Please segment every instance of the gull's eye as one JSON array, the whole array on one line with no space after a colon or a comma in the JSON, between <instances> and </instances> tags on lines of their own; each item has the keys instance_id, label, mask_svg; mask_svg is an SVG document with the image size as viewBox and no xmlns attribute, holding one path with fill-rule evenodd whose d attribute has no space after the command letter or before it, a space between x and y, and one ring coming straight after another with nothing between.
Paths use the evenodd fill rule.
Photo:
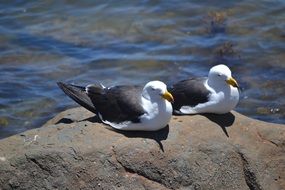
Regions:
<instances>
[{"instance_id":1,"label":"gull's eye","mask_svg":"<svg viewBox=\"0 0 285 190\"><path fill-rule=\"evenodd\" d=\"M157 90L153 87L151 87L151 90L153 91Z\"/></svg>"},{"instance_id":2,"label":"gull's eye","mask_svg":"<svg viewBox=\"0 0 285 190\"><path fill-rule=\"evenodd\" d=\"M219 77L223 75L219 73L218 75Z\"/></svg>"}]
</instances>

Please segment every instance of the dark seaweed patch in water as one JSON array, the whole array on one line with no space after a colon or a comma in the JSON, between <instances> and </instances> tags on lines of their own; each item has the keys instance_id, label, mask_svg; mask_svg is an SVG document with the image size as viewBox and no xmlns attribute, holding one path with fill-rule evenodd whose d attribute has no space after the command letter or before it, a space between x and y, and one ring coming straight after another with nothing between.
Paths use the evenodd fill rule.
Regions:
<instances>
[{"instance_id":1,"label":"dark seaweed patch in water","mask_svg":"<svg viewBox=\"0 0 285 190\"><path fill-rule=\"evenodd\" d=\"M235 64L240 64L241 58L240 54L238 52L234 47L234 44L231 42L224 42L216 48L214 48L214 58L213 62L216 64L224 64L230 66L234 65Z\"/></svg>"},{"instance_id":2,"label":"dark seaweed patch in water","mask_svg":"<svg viewBox=\"0 0 285 190\"><path fill-rule=\"evenodd\" d=\"M1 117L0 120L0 127L4 127L8 126L9 122L7 118L3 117Z\"/></svg>"},{"instance_id":3,"label":"dark seaweed patch in water","mask_svg":"<svg viewBox=\"0 0 285 190\"><path fill-rule=\"evenodd\" d=\"M205 20L208 25L206 28L207 33L211 35L222 34L226 33L227 24L226 22L227 16L226 12L210 12L206 18L205 19Z\"/></svg>"}]
</instances>

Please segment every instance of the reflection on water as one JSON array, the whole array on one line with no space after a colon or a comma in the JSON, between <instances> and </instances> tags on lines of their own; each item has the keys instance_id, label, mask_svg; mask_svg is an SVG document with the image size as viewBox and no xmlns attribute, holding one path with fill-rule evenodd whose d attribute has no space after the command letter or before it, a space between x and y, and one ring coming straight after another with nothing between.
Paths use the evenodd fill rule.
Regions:
<instances>
[{"instance_id":1,"label":"reflection on water","mask_svg":"<svg viewBox=\"0 0 285 190\"><path fill-rule=\"evenodd\" d=\"M51 1L42 1L28 2L20 1L0 3L0 138L39 126L57 113L75 105L72 101L65 96L56 86L56 81L65 81L80 84L86 84L99 81L105 85L145 83L150 80L158 79L170 83L191 76L202 76L207 75L209 68L216 64L223 63L229 65L242 88L242 98L236 110L250 117L266 121L278 123L285 123L285 81L284 77L285 69L284 59L285 39L285 5L284 1L227 1L148 1L93 1L89 0L81 1L74 1L70 0L65 2Z\"/></svg>"}]
</instances>

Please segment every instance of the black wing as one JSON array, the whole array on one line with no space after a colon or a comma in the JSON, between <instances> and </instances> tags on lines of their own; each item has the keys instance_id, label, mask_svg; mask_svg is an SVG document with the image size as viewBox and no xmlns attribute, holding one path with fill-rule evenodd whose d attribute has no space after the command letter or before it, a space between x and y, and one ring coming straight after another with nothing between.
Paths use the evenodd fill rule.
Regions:
<instances>
[{"instance_id":1,"label":"black wing","mask_svg":"<svg viewBox=\"0 0 285 190\"><path fill-rule=\"evenodd\" d=\"M117 86L110 88L105 88L98 92L98 87L90 86L88 89L88 95L96 108L103 118L105 120L112 122L117 122L128 121L139 122L139 117L145 113L144 109L141 105L141 100L142 86Z\"/></svg>"},{"instance_id":2,"label":"black wing","mask_svg":"<svg viewBox=\"0 0 285 190\"><path fill-rule=\"evenodd\" d=\"M103 88L98 85L91 85L87 86L87 92L85 91L85 87L81 87L73 85L66 84L60 83L60 86L66 94L82 106L91 111L97 114L100 113L103 119L112 122L118 122L128 121L139 122L139 117L145 113L144 109L141 105L141 99L142 86L117 86L110 88Z\"/></svg>"},{"instance_id":3,"label":"black wing","mask_svg":"<svg viewBox=\"0 0 285 190\"><path fill-rule=\"evenodd\" d=\"M208 101L209 96L210 92L204 86L204 82L205 82L207 78L203 77L204 78L192 78L184 80L181 81L175 84L169 89L174 98L173 108L174 110L178 110L183 106L189 106L193 107L200 103L204 103Z\"/></svg>"}]
</instances>

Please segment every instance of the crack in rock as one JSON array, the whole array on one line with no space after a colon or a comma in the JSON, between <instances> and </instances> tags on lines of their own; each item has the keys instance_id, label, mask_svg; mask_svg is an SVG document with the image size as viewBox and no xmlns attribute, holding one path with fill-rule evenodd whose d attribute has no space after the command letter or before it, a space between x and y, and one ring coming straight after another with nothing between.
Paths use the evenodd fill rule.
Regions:
<instances>
[{"instance_id":1,"label":"crack in rock","mask_svg":"<svg viewBox=\"0 0 285 190\"><path fill-rule=\"evenodd\" d=\"M242 161L243 170L244 174L244 176L246 183L250 190L260 190L262 189L260 185L258 184L256 176L254 172L252 171L251 171L249 162L248 161L245 156L241 151L237 151L237 152L240 156Z\"/></svg>"},{"instance_id":2,"label":"crack in rock","mask_svg":"<svg viewBox=\"0 0 285 190\"><path fill-rule=\"evenodd\" d=\"M29 157L27 154L25 154L27 161L30 161L39 167L42 171L46 171L49 175L51 175L51 171L48 169L44 167L42 167L44 166L40 163L34 158Z\"/></svg>"},{"instance_id":3,"label":"crack in rock","mask_svg":"<svg viewBox=\"0 0 285 190\"><path fill-rule=\"evenodd\" d=\"M263 141L265 141L269 143L275 145L273 146L279 147L279 145L271 140L269 140L262 136L258 130L257 133L257 134L259 138Z\"/></svg>"}]
</instances>

